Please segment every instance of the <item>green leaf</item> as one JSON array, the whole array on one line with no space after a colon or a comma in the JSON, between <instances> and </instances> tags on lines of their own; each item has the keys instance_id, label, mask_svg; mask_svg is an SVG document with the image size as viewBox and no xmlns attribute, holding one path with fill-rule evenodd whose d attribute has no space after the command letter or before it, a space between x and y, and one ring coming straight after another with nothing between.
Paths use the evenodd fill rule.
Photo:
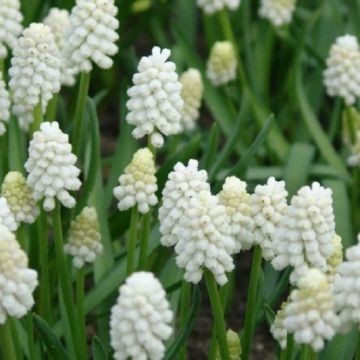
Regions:
<instances>
[{"instance_id":1,"label":"green leaf","mask_svg":"<svg viewBox=\"0 0 360 360\"><path fill-rule=\"evenodd\" d=\"M96 360L107 360L107 356L103 345L102 344L100 340L97 336L94 336L93 339L92 343L92 347L93 359Z\"/></svg>"},{"instance_id":2,"label":"green leaf","mask_svg":"<svg viewBox=\"0 0 360 360\"><path fill-rule=\"evenodd\" d=\"M210 134L208 136L208 140L205 147L203 156L200 163L201 164L201 168L206 169L208 170L215 159L216 157L219 144L219 136L220 136L218 127L217 123L213 123L210 130Z\"/></svg>"},{"instance_id":3,"label":"green leaf","mask_svg":"<svg viewBox=\"0 0 360 360\"><path fill-rule=\"evenodd\" d=\"M55 334L47 322L39 316L35 314L33 314L34 325L35 329L38 334L40 339L45 345L51 358L55 360L68 360L69 357L66 351L58 337Z\"/></svg>"},{"instance_id":4,"label":"green leaf","mask_svg":"<svg viewBox=\"0 0 360 360\"><path fill-rule=\"evenodd\" d=\"M263 306L263 307L265 314L266 320L269 327L273 324L276 315L275 313L269 305L265 303Z\"/></svg>"}]
</instances>

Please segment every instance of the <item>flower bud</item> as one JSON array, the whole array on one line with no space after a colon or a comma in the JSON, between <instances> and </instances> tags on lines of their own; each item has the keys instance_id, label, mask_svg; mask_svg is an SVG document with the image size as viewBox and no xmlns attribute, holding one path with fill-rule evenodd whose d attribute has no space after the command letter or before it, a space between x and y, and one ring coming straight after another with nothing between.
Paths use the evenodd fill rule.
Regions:
<instances>
[{"instance_id":1,"label":"flower bud","mask_svg":"<svg viewBox=\"0 0 360 360\"><path fill-rule=\"evenodd\" d=\"M264 18L268 19L275 27L279 27L290 23L292 19L296 4L296 0L261 0L261 5L259 11L259 15Z\"/></svg>"},{"instance_id":2,"label":"flower bud","mask_svg":"<svg viewBox=\"0 0 360 360\"><path fill-rule=\"evenodd\" d=\"M222 10L226 8L230 10L235 10L239 7L240 3L240 0L197 0L197 5L204 10L204 12L210 15L214 13Z\"/></svg>"}]
</instances>

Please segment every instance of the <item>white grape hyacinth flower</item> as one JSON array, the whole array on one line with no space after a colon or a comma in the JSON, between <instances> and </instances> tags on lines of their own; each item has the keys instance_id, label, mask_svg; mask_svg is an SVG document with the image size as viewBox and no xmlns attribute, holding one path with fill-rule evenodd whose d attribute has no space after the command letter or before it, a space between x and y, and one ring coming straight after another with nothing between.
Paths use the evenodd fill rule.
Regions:
<instances>
[{"instance_id":1,"label":"white grape hyacinth flower","mask_svg":"<svg viewBox=\"0 0 360 360\"><path fill-rule=\"evenodd\" d=\"M23 317L31 309L34 304L33 292L38 285L37 276L37 272L28 268L28 259L26 254L20 247L13 234L4 226L0 224L0 324L4 324L8 316L18 318Z\"/></svg>"},{"instance_id":2,"label":"white grape hyacinth flower","mask_svg":"<svg viewBox=\"0 0 360 360\"><path fill-rule=\"evenodd\" d=\"M236 79L236 75L237 61L235 50L233 44L229 41L218 41L212 46L209 58L207 62L207 68L206 73L208 78L214 86L218 86L223 85L231 81Z\"/></svg>"},{"instance_id":3,"label":"white grape hyacinth flower","mask_svg":"<svg viewBox=\"0 0 360 360\"><path fill-rule=\"evenodd\" d=\"M6 127L5 125L9 122L10 116L10 106L11 106L9 93L6 87L5 81L3 80L1 70L0 73L0 136L4 134L6 131Z\"/></svg>"},{"instance_id":4,"label":"white grape hyacinth flower","mask_svg":"<svg viewBox=\"0 0 360 360\"><path fill-rule=\"evenodd\" d=\"M100 228L96 209L93 207L85 207L77 217L71 222L68 239L68 243L64 245L64 251L73 257L73 265L77 268L82 268L87 263L93 263L98 255L102 252L103 248L101 240Z\"/></svg>"},{"instance_id":5,"label":"white grape hyacinth flower","mask_svg":"<svg viewBox=\"0 0 360 360\"><path fill-rule=\"evenodd\" d=\"M177 265L185 270L184 279L189 282L197 284L202 278L204 269L205 268L212 272L218 284L222 286L228 281L226 273L231 272L234 268L232 256L235 252L235 241L231 236L231 228L228 222L228 218L225 207L219 204L218 196L214 196L208 191L203 191L190 199L188 208L180 219L180 224L177 235L178 241L175 247Z\"/></svg>"},{"instance_id":6,"label":"white grape hyacinth flower","mask_svg":"<svg viewBox=\"0 0 360 360\"><path fill-rule=\"evenodd\" d=\"M42 110L45 113L48 102L54 95L60 91L60 54L50 27L39 23L32 23L29 27L24 30L17 44L14 49L9 71L10 79L9 85L13 104L12 110L18 118L21 127L26 131L33 120L32 109L41 102Z\"/></svg>"},{"instance_id":7,"label":"white grape hyacinth flower","mask_svg":"<svg viewBox=\"0 0 360 360\"><path fill-rule=\"evenodd\" d=\"M112 308L111 312L110 329L111 345L114 350L114 359L119 360L133 359L140 360L162 360L165 354L165 347L164 342L169 339L172 332L171 322L173 318L173 314L170 308L170 305L166 298L166 294L160 282L152 273L146 272L136 272L127 278L125 283L120 287L117 302Z\"/></svg>"},{"instance_id":8,"label":"white grape hyacinth flower","mask_svg":"<svg viewBox=\"0 0 360 360\"><path fill-rule=\"evenodd\" d=\"M21 24L23 19L22 14L20 10L20 0L1 0L0 3L0 59L5 59L8 54L8 49L12 49L16 46L17 40L23 29Z\"/></svg>"},{"instance_id":9,"label":"white grape hyacinth flower","mask_svg":"<svg viewBox=\"0 0 360 360\"><path fill-rule=\"evenodd\" d=\"M277 312L273 323L271 326L270 331L273 336L275 340L277 340L281 348L281 349L285 349L287 344L287 338L288 332L284 325L285 313L285 309L288 303L287 301L283 302L280 308Z\"/></svg>"},{"instance_id":10,"label":"white grape hyacinth flower","mask_svg":"<svg viewBox=\"0 0 360 360\"><path fill-rule=\"evenodd\" d=\"M66 32L70 26L70 16L69 12L65 9L51 8L48 14L43 21L44 24L50 27L53 33L55 40L57 46L60 52L61 62L60 68L61 74L61 84L67 86L73 86L75 83L75 74L76 70L67 64L63 54L63 50L65 43L65 36Z\"/></svg>"},{"instance_id":11,"label":"white grape hyacinth flower","mask_svg":"<svg viewBox=\"0 0 360 360\"><path fill-rule=\"evenodd\" d=\"M131 134L137 139L149 135L151 144L155 147L161 147L164 142L164 136L176 134L181 131L181 116L184 104L181 94L182 85L179 81L175 63L168 61L172 51L165 49L161 49L157 46L152 48L152 54L146 57L142 57L138 65L137 72L133 77L133 85L128 91L129 98L127 105L129 112L126 117L127 122L135 127Z\"/></svg>"},{"instance_id":12,"label":"white grape hyacinth flower","mask_svg":"<svg viewBox=\"0 0 360 360\"><path fill-rule=\"evenodd\" d=\"M184 104L183 109L181 113L181 118L182 128L185 130L190 130L194 128L197 121L199 117L199 112L201 105L204 90L203 83L200 71L193 68L191 68L181 74L179 80L182 85L182 89L181 94Z\"/></svg>"},{"instance_id":13,"label":"white grape hyacinth flower","mask_svg":"<svg viewBox=\"0 0 360 360\"><path fill-rule=\"evenodd\" d=\"M291 23L293 15L296 5L296 0L261 0L261 3L259 11L259 15L264 18L268 19L275 27L280 27L287 24Z\"/></svg>"},{"instance_id":14,"label":"white grape hyacinth flower","mask_svg":"<svg viewBox=\"0 0 360 360\"><path fill-rule=\"evenodd\" d=\"M358 40L355 36L347 34L343 36L338 37L333 45L331 46L330 53L326 61L327 66L323 74L324 78L324 82L328 95L333 97L338 96L344 99L345 103L352 106L360 95L360 52Z\"/></svg>"},{"instance_id":15,"label":"white grape hyacinth flower","mask_svg":"<svg viewBox=\"0 0 360 360\"><path fill-rule=\"evenodd\" d=\"M202 8L205 13L210 15L227 8L230 10L235 10L239 7L240 3L240 0L197 0L197 5L201 8Z\"/></svg>"},{"instance_id":16,"label":"white grape hyacinth flower","mask_svg":"<svg viewBox=\"0 0 360 360\"><path fill-rule=\"evenodd\" d=\"M135 206L137 206L138 211L143 214L149 212L151 206L155 206L158 201L156 194L157 188L157 180L155 175L156 171L154 157L151 151L147 148L143 148L138 150L134 155L129 165L125 169L124 174L119 177L119 186L115 187L113 192L116 199L119 200L118 205L118 210L123 211L129 209Z\"/></svg>"},{"instance_id":17,"label":"white grape hyacinth flower","mask_svg":"<svg viewBox=\"0 0 360 360\"><path fill-rule=\"evenodd\" d=\"M251 206L252 216L255 224L254 237L254 243L261 246L263 257L267 260L271 260L275 255L274 240L274 235L288 208L287 199L288 192L286 190L284 181L277 181L274 177L270 177L265 185L257 185L251 197Z\"/></svg>"},{"instance_id":18,"label":"white grape hyacinth flower","mask_svg":"<svg viewBox=\"0 0 360 360\"><path fill-rule=\"evenodd\" d=\"M207 183L208 177L206 170L198 170L198 160L190 159L187 166L180 162L175 165L173 171L169 173L167 181L162 192L162 203L159 209L160 232L162 235L159 242L164 246L170 247L176 244L178 240L177 234L181 232L180 220L189 206L189 201L195 196L202 191L206 191L210 192L210 186L208 182Z\"/></svg>"},{"instance_id":19,"label":"white grape hyacinth flower","mask_svg":"<svg viewBox=\"0 0 360 360\"><path fill-rule=\"evenodd\" d=\"M342 240L340 236L336 234L333 239L332 244L333 242L333 252L331 256L327 259L328 268L326 274L330 283L330 284L334 284L335 280L339 277L339 275L337 271L338 266L343 262L343 247Z\"/></svg>"},{"instance_id":20,"label":"white grape hyacinth flower","mask_svg":"<svg viewBox=\"0 0 360 360\"><path fill-rule=\"evenodd\" d=\"M360 323L360 288L359 284L360 268L360 244L358 243L357 245L350 247L346 250L346 260L337 267L337 276L334 283L334 289L336 308L339 314L340 322L340 329L342 332L346 332L351 329L354 323L359 329ZM360 235L358 235L358 241L360 241Z\"/></svg>"},{"instance_id":21,"label":"white grape hyacinth flower","mask_svg":"<svg viewBox=\"0 0 360 360\"><path fill-rule=\"evenodd\" d=\"M80 171L76 166L77 157L72 152L72 147L69 141L68 135L62 132L57 122L45 122L40 125L40 130L35 132L29 146L29 157L25 164L25 167L28 173L27 182L29 186L33 189L35 200L45 199L43 206L46 211L52 211L55 207L55 199L59 200L63 206L70 208L75 207L75 201L74 197L70 195L69 191L78 191L81 185L79 178Z\"/></svg>"},{"instance_id":22,"label":"white grape hyacinth flower","mask_svg":"<svg viewBox=\"0 0 360 360\"><path fill-rule=\"evenodd\" d=\"M76 4L73 8L70 15L70 25L67 30L65 36L65 42L63 50L64 57L69 67L76 69L77 72L91 72L94 63L99 67L103 69L109 69L113 64L112 58L118 51L118 47L116 44L119 38L118 32L119 24L117 17L118 10L113 0L76 0Z\"/></svg>"},{"instance_id":23,"label":"white grape hyacinth flower","mask_svg":"<svg viewBox=\"0 0 360 360\"><path fill-rule=\"evenodd\" d=\"M290 277L290 282L295 283L310 268L317 268L324 272L328 270L327 260L333 253L334 249L333 240L335 236L335 221L333 207L332 193L331 189L322 187L319 183L315 182L310 186L304 186L294 195L288 208L287 212L274 236L275 241L274 246L276 255L272 262L275 269L279 270L283 269L290 264L294 269Z\"/></svg>"},{"instance_id":24,"label":"white grape hyacinth flower","mask_svg":"<svg viewBox=\"0 0 360 360\"><path fill-rule=\"evenodd\" d=\"M242 181L234 176L226 178L221 191L218 195L220 204L225 206L229 219L229 224L231 227L231 234L235 241L236 246L235 251L237 253L241 250L247 250L254 244L254 222L251 209L251 195L246 191L247 186L246 182Z\"/></svg>"},{"instance_id":25,"label":"white grape hyacinth flower","mask_svg":"<svg viewBox=\"0 0 360 360\"><path fill-rule=\"evenodd\" d=\"M15 232L17 230L18 226L18 225L15 220L14 214L13 214L5 197L0 197L0 225L4 226L10 230L11 232Z\"/></svg>"},{"instance_id":26,"label":"white grape hyacinth flower","mask_svg":"<svg viewBox=\"0 0 360 360\"><path fill-rule=\"evenodd\" d=\"M26 223L30 224L34 223L40 212L35 200L32 189L27 185L25 177L19 172L15 171L11 171L6 175L2 185L2 196L6 199L10 209L14 217L17 224Z\"/></svg>"},{"instance_id":27,"label":"white grape hyacinth flower","mask_svg":"<svg viewBox=\"0 0 360 360\"><path fill-rule=\"evenodd\" d=\"M339 326L339 320L335 312L335 302L331 287L326 276L319 269L309 269L300 279L298 283L298 288L291 291L288 302L284 309L285 317L283 321L283 325L287 331L294 334L294 341L298 344L307 344L311 346L314 351L318 352L323 349L325 341L333 338L337 331Z\"/></svg>"}]
</instances>

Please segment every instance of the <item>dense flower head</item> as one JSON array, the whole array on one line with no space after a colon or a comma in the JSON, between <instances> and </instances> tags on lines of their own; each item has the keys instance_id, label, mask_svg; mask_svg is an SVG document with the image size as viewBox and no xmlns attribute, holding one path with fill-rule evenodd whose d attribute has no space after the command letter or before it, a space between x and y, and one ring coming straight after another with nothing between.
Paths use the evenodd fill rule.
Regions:
<instances>
[{"instance_id":1,"label":"dense flower head","mask_svg":"<svg viewBox=\"0 0 360 360\"><path fill-rule=\"evenodd\" d=\"M139 212L146 213L150 210L150 206L156 205L158 200L156 196L157 186L157 180L155 175L156 171L155 166L154 157L151 151L147 148L143 148L138 150L134 155L131 162L125 169L124 174L119 177L119 181L120 185L114 188L114 196L119 200L118 207L121 211L137 206Z\"/></svg>"},{"instance_id":2,"label":"dense flower head","mask_svg":"<svg viewBox=\"0 0 360 360\"><path fill-rule=\"evenodd\" d=\"M110 326L111 344L115 352L114 357L117 360L125 360L129 358L140 360L160 360L164 357L165 351L164 341L168 339L172 332L171 323L173 316L169 303L166 298L166 294L161 284L152 273L146 272L137 272L132 274L120 288L117 303L112 307Z\"/></svg>"},{"instance_id":3,"label":"dense flower head","mask_svg":"<svg viewBox=\"0 0 360 360\"><path fill-rule=\"evenodd\" d=\"M179 79L182 85L182 89L181 94L184 104L183 109L181 113L181 118L182 128L186 130L190 130L194 128L196 120L199 118L199 112L203 95L203 83L202 79L201 74L197 69L191 68L186 71L182 73Z\"/></svg>"},{"instance_id":4,"label":"dense flower head","mask_svg":"<svg viewBox=\"0 0 360 360\"><path fill-rule=\"evenodd\" d=\"M113 64L111 57L117 53L118 49L116 43L119 38L117 31L119 27L119 22L116 17L118 10L114 3L114 0L76 0L76 4L73 8L70 15L70 25L66 32L63 52L68 65L73 68L78 72L91 72L93 62L102 69L109 69Z\"/></svg>"},{"instance_id":5,"label":"dense flower head","mask_svg":"<svg viewBox=\"0 0 360 360\"><path fill-rule=\"evenodd\" d=\"M360 328L360 288L359 284L360 270L360 244L357 245L350 247L346 250L346 261L342 262L337 268L337 276L334 283L334 288L336 308L339 313L341 328L343 332L350 330L354 323ZM358 239L360 242L360 237L358 234Z\"/></svg>"},{"instance_id":6,"label":"dense flower head","mask_svg":"<svg viewBox=\"0 0 360 360\"><path fill-rule=\"evenodd\" d=\"M13 49L16 45L17 39L23 29L21 23L23 19L20 9L20 0L1 0L0 3L0 59L6 59L8 52L8 48Z\"/></svg>"},{"instance_id":7,"label":"dense flower head","mask_svg":"<svg viewBox=\"0 0 360 360\"><path fill-rule=\"evenodd\" d=\"M95 260L97 255L101 253L103 248L101 242L101 237L98 218L96 209L93 207L85 207L81 212L71 223L68 238L68 242L64 247L64 251L73 257L73 265L77 268L81 268L87 263L93 263Z\"/></svg>"},{"instance_id":8,"label":"dense flower head","mask_svg":"<svg viewBox=\"0 0 360 360\"><path fill-rule=\"evenodd\" d=\"M11 232L15 232L17 230L18 226L18 225L15 220L14 215L11 210L8 203L6 198L4 197L0 197L0 225L7 227Z\"/></svg>"},{"instance_id":9,"label":"dense flower head","mask_svg":"<svg viewBox=\"0 0 360 360\"><path fill-rule=\"evenodd\" d=\"M1 70L0 73L0 136L4 134L6 130L5 124L9 122L10 116L10 97L8 91L7 92L5 81L3 80Z\"/></svg>"},{"instance_id":10,"label":"dense flower head","mask_svg":"<svg viewBox=\"0 0 360 360\"><path fill-rule=\"evenodd\" d=\"M315 181L311 186L303 186L292 199L289 207L274 237L275 241L274 245L276 257L273 260L273 266L279 270L289 265L293 266L294 270L290 278L291 282L295 282L310 268L317 268L324 272L328 270L327 259L334 253L333 241L335 235L335 222L332 201L332 193L331 189L325 188Z\"/></svg>"},{"instance_id":11,"label":"dense flower head","mask_svg":"<svg viewBox=\"0 0 360 360\"><path fill-rule=\"evenodd\" d=\"M210 14L223 10L225 8L227 8L231 10L235 10L239 7L240 3L240 0L197 0L197 5L203 9L205 13Z\"/></svg>"},{"instance_id":12,"label":"dense flower head","mask_svg":"<svg viewBox=\"0 0 360 360\"><path fill-rule=\"evenodd\" d=\"M298 288L293 290L290 294L288 302L284 309L285 316L283 323L286 330L294 334L294 339L297 344L309 344L315 351L320 351L324 346L324 342L331 339L335 334L339 325L339 320L335 313L335 302L331 287L326 276L319 269L309 269L301 278L298 283Z\"/></svg>"},{"instance_id":13,"label":"dense flower head","mask_svg":"<svg viewBox=\"0 0 360 360\"><path fill-rule=\"evenodd\" d=\"M203 269L206 268L214 274L215 278L219 285L224 285L227 281L226 272L231 272L234 268L234 264L231 255L235 253L235 242L231 236L231 228L228 222L228 218L225 207L219 204L218 197L214 196L208 191L202 191L190 199L188 206L180 220L179 232L177 233L178 241L175 247L177 265L185 270L184 279L189 282L197 283L201 280L203 273Z\"/></svg>"},{"instance_id":14,"label":"dense flower head","mask_svg":"<svg viewBox=\"0 0 360 360\"><path fill-rule=\"evenodd\" d=\"M350 144L349 147L350 153L347 158L347 162L348 166L353 167L358 167L360 164L360 133L359 131L356 135L356 140L354 144Z\"/></svg>"},{"instance_id":15,"label":"dense flower head","mask_svg":"<svg viewBox=\"0 0 360 360\"><path fill-rule=\"evenodd\" d=\"M41 100L42 109L45 113L48 101L52 98L54 94L59 92L60 88L60 56L58 48L55 43L55 39L50 27L39 23L32 23L29 27L24 30L17 44L14 49L9 71L10 79L9 85L13 102L13 112L18 118L21 126L24 130L28 129L29 125L32 121L32 110Z\"/></svg>"},{"instance_id":16,"label":"dense flower head","mask_svg":"<svg viewBox=\"0 0 360 360\"><path fill-rule=\"evenodd\" d=\"M39 209L35 201L32 189L27 185L25 177L19 172L15 171L11 171L6 175L2 185L2 190L1 195L6 199L11 212L14 216L15 220L18 224L23 223L21 222L32 224L36 219L39 214Z\"/></svg>"},{"instance_id":17,"label":"dense flower head","mask_svg":"<svg viewBox=\"0 0 360 360\"><path fill-rule=\"evenodd\" d=\"M65 34L70 25L70 16L69 12L65 9L51 8L43 23L51 28L54 36L55 40L57 46L60 51L61 61L61 84L68 86L74 85L75 81L75 69L68 65L62 51L64 47L65 43Z\"/></svg>"},{"instance_id":18,"label":"dense flower head","mask_svg":"<svg viewBox=\"0 0 360 360\"><path fill-rule=\"evenodd\" d=\"M81 185L79 178L80 171L75 165L78 158L72 152L72 147L69 141L68 135L62 132L57 122L45 122L40 125L40 130L35 132L29 146L29 157L25 164L25 167L28 173L27 182L34 192L34 197L37 201L45 197L44 204L44 210L49 211L54 210L56 197L65 207L71 208L75 206L75 199L70 195L69 191L75 191L79 189Z\"/></svg>"},{"instance_id":19,"label":"dense flower head","mask_svg":"<svg viewBox=\"0 0 360 360\"><path fill-rule=\"evenodd\" d=\"M240 338L237 332L234 331L230 329L226 332L227 343L229 352L229 360L241 360L242 349L241 344ZM219 350L217 352L216 360L222 360Z\"/></svg>"},{"instance_id":20,"label":"dense flower head","mask_svg":"<svg viewBox=\"0 0 360 360\"><path fill-rule=\"evenodd\" d=\"M277 312L273 323L271 326L270 331L273 336L278 342L281 348L285 350L287 343L287 330L284 326L285 313L285 309L288 303L287 301L284 301L281 305L280 309Z\"/></svg>"},{"instance_id":21,"label":"dense flower head","mask_svg":"<svg viewBox=\"0 0 360 360\"><path fill-rule=\"evenodd\" d=\"M242 249L249 249L252 245L254 241L254 222L251 209L251 197L247 190L247 184L234 176L226 178L221 191L218 195L220 203L225 206L229 219L229 224L231 228L231 234L235 241L236 248L234 252L238 252Z\"/></svg>"},{"instance_id":22,"label":"dense flower head","mask_svg":"<svg viewBox=\"0 0 360 360\"><path fill-rule=\"evenodd\" d=\"M261 5L259 11L259 15L264 18L268 19L275 27L279 27L283 25L288 24L291 22L295 8L296 4L296 0L261 0Z\"/></svg>"},{"instance_id":23,"label":"dense flower head","mask_svg":"<svg viewBox=\"0 0 360 360\"><path fill-rule=\"evenodd\" d=\"M275 255L274 242L274 234L284 216L288 208L287 201L287 197L288 193L285 188L285 181L277 181L274 177L270 177L265 185L257 185L251 197L251 208L253 219L255 224L254 237L254 242L261 246L264 258L268 260L272 259Z\"/></svg>"},{"instance_id":24,"label":"dense flower head","mask_svg":"<svg viewBox=\"0 0 360 360\"><path fill-rule=\"evenodd\" d=\"M159 210L160 231L162 235L160 241L163 246L172 246L176 244L178 240L178 234L181 234L181 229L180 220L189 206L189 201L195 196L202 191L210 191L210 186L207 181L208 177L206 170L198 170L198 160L190 159L187 166L179 162L175 165L173 171L168 174L168 179L162 192L162 204Z\"/></svg>"},{"instance_id":25,"label":"dense flower head","mask_svg":"<svg viewBox=\"0 0 360 360\"><path fill-rule=\"evenodd\" d=\"M172 51L165 49L161 50L159 47L153 47L151 56L142 57L138 65L137 72L133 77L133 86L127 91L130 98L127 103L128 113L126 119L128 123L136 127L132 132L133 136L138 139L148 135L153 146L160 147L164 144L163 134L166 136L179 133L181 129L181 115L184 104L181 95L182 86L178 78L175 63L168 61Z\"/></svg>"},{"instance_id":26,"label":"dense flower head","mask_svg":"<svg viewBox=\"0 0 360 360\"><path fill-rule=\"evenodd\" d=\"M335 280L338 276L337 269L339 265L343 262L343 247L342 240L340 236L336 234L334 237L332 242L333 246L333 252L331 256L327 259L328 268L326 274L330 283L333 284Z\"/></svg>"},{"instance_id":27,"label":"dense flower head","mask_svg":"<svg viewBox=\"0 0 360 360\"><path fill-rule=\"evenodd\" d=\"M33 292L38 283L37 278L37 272L28 268L28 261L26 253L20 247L13 234L4 226L0 224L0 324L5 324L7 316L18 318L22 317L34 306Z\"/></svg>"},{"instance_id":28,"label":"dense flower head","mask_svg":"<svg viewBox=\"0 0 360 360\"><path fill-rule=\"evenodd\" d=\"M360 52L358 40L355 36L346 34L348 35L338 37L335 42L331 47L329 56L326 61L327 67L324 73L324 82L329 96L338 96L344 99L347 105L355 104L356 98L360 96Z\"/></svg>"},{"instance_id":29,"label":"dense flower head","mask_svg":"<svg viewBox=\"0 0 360 360\"><path fill-rule=\"evenodd\" d=\"M235 50L232 43L229 41L218 41L212 46L209 58L207 62L207 70L206 72L207 76L213 85L217 86L225 84L235 79L236 79L236 74L237 62Z\"/></svg>"}]
</instances>

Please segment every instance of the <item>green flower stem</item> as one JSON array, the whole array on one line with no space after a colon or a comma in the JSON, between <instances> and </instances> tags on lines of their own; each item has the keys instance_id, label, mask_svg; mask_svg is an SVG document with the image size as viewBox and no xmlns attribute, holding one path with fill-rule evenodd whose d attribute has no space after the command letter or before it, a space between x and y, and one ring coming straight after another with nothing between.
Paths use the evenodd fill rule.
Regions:
<instances>
[{"instance_id":1,"label":"green flower stem","mask_svg":"<svg viewBox=\"0 0 360 360\"><path fill-rule=\"evenodd\" d=\"M225 323L223 315L223 311L217 285L213 274L207 269L205 269L204 272L205 279L211 305L216 330L216 334L218 342L219 350L222 360L230 360L229 352L226 333Z\"/></svg>"},{"instance_id":2,"label":"green flower stem","mask_svg":"<svg viewBox=\"0 0 360 360\"><path fill-rule=\"evenodd\" d=\"M43 121L42 102L40 97L38 104L34 107L33 112L33 121L31 125L31 134L32 134L39 129L41 124Z\"/></svg>"},{"instance_id":3,"label":"green flower stem","mask_svg":"<svg viewBox=\"0 0 360 360\"><path fill-rule=\"evenodd\" d=\"M86 334L86 321L84 309L84 305L85 283L85 272L84 265L83 267L77 270L76 294L76 305L77 313L79 324L80 335L82 339L82 343L86 344L87 343Z\"/></svg>"},{"instance_id":4,"label":"green flower stem","mask_svg":"<svg viewBox=\"0 0 360 360\"><path fill-rule=\"evenodd\" d=\"M352 115L351 110L351 109L348 105L345 110L346 114L346 118L349 134L350 140L352 145L355 145L356 143L356 130Z\"/></svg>"},{"instance_id":5,"label":"green flower stem","mask_svg":"<svg viewBox=\"0 0 360 360\"><path fill-rule=\"evenodd\" d=\"M243 338L242 345L243 351L242 356L242 360L248 360L249 358L251 347L255 324L256 312L256 308L258 287L261 270L262 256L261 246L257 245L254 247L254 251L250 276L249 286L248 291L248 297L246 305L245 314L245 321Z\"/></svg>"},{"instance_id":6,"label":"green flower stem","mask_svg":"<svg viewBox=\"0 0 360 360\"><path fill-rule=\"evenodd\" d=\"M185 325L190 309L191 297L191 287L192 289L191 283L187 283L184 279L182 283L181 294L180 313L179 320L180 330L181 328L182 330ZM186 342L186 340L179 351L178 360L185 360L187 359L187 355L186 349L187 347Z\"/></svg>"},{"instance_id":7,"label":"green flower stem","mask_svg":"<svg viewBox=\"0 0 360 360\"><path fill-rule=\"evenodd\" d=\"M10 360L17 360L17 358L10 327L10 323L8 319L3 325L0 325L0 336L1 352L3 356L3 359Z\"/></svg>"},{"instance_id":8,"label":"green flower stem","mask_svg":"<svg viewBox=\"0 0 360 360\"><path fill-rule=\"evenodd\" d=\"M146 270L147 264L148 246L150 234L151 226L152 215L150 210L148 213L143 216L143 220L141 232L140 246L139 265L139 269L142 270Z\"/></svg>"},{"instance_id":9,"label":"green flower stem","mask_svg":"<svg viewBox=\"0 0 360 360\"><path fill-rule=\"evenodd\" d=\"M31 312L26 315L25 320L27 335L28 344L29 352L29 360L37 360L37 358L35 348L34 334L33 321L33 317Z\"/></svg>"},{"instance_id":10,"label":"green flower stem","mask_svg":"<svg viewBox=\"0 0 360 360\"><path fill-rule=\"evenodd\" d=\"M281 351L281 353L280 360L292 360L293 356L294 346L294 342L293 335L290 333L287 334L287 339L286 348Z\"/></svg>"},{"instance_id":11,"label":"green flower stem","mask_svg":"<svg viewBox=\"0 0 360 360\"><path fill-rule=\"evenodd\" d=\"M138 227L139 215L136 204L132 209L131 212L131 217L130 230L128 242L127 259L127 275L129 275L134 271L135 267L135 255L136 247L138 232Z\"/></svg>"},{"instance_id":12,"label":"green flower stem","mask_svg":"<svg viewBox=\"0 0 360 360\"><path fill-rule=\"evenodd\" d=\"M2 79L5 80L5 63L4 59L0 59L0 72L2 75Z\"/></svg>"},{"instance_id":13,"label":"green flower stem","mask_svg":"<svg viewBox=\"0 0 360 360\"><path fill-rule=\"evenodd\" d=\"M360 332L358 329L357 338L357 344L355 352L355 360L360 360Z\"/></svg>"},{"instance_id":14,"label":"green flower stem","mask_svg":"<svg viewBox=\"0 0 360 360\"><path fill-rule=\"evenodd\" d=\"M27 252L27 246L26 237L25 226L24 224L20 224L16 232L16 236L19 243L22 249L26 252Z\"/></svg>"},{"instance_id":15,"label":"green flower stem","mask_svg":"<svg viewBox=\"0 0 360 360\"><path fill-rule=\"evenodd\" d=\"M309 345L302 344L300 351L300 355L299 360L317 360L318 356L317 357L317 353L314 352Z\"/></svg>"},{"instance_id":16,"label":"green flower stem","mask_svg":"<svg viewBox=\"0 0 360 360\"><path fill-rule=\"evenodd\" d=\"M1 155L0 174L0 181L2 182L4 178L6 175L8 168L8 140L8 136L5 132L0 138L0 151Z\"/></svg>"},{"instance_id":17,"label":"green flower stem","mask_svg":"<svg viewBox=\"0 0 360 360\"><path fill-rule=\"evenodd\" d=\"M73 128L72 138L73 150L76 155L79 155L81 142L84 117L85 113L86 101L88 94L90 82L90 72L82 72L80 76L80 81L79 90L76 107L75 115L73 123L74 129Z\"/></svg>"},{"instance_id":18,"label":"green flower stem","mask_svg":"<svg viewBox=\"0 0 360 360\"><path fill-rule=\"evenodd\" d=\"M65 256L63 246L63 237L61 219L60 204L56 200L56 205L53 211L53 228L54 232L55 254L60 286L62 291L66 313L67 315L73 342L74 349L78 359L85 360L87 357L85 345L82 341L80 334L78 325L79 325L75 312L72 294L72 289L68 267Z\"/></svg>"},{"instance_id":19,"label":"green flower stem","mask_svg":"<svg viewBox=\"0 0 360 360\"><path fill-rule=\"evenodd\" d=\"M24 161L23 155L24 153L23 148L24 150L23 143L24 143L20 129L17 120L12 116L8 125L8 137L9 141L8 156L9 170L14 171L18 171L24 173L23 165Z\"/></svg>"},{"instance_id":20,"label":"green flower stem","mask_svg":"<svg viewBox=\"0 0 360 360\"><path fill-rule=\"evenodd\" d=\"M47 107L46 116L46 120L52 122L50 121L55 121L57 116L57 110L59 98L59 94L54 94L52 98L49 102Z\"/></svg>"}]
</instances>

